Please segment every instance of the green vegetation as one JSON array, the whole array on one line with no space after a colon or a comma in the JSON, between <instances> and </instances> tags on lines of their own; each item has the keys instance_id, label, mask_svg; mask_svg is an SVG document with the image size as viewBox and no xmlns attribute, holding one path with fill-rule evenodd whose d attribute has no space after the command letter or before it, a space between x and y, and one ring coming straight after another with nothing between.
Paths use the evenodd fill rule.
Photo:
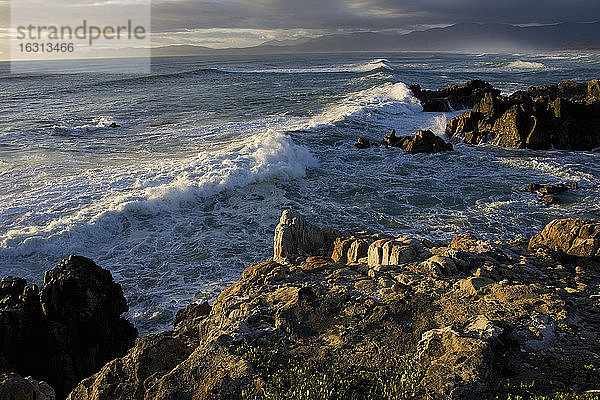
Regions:
<instances>
[{"instance_id":1,"label":"green vegetation","mask_svg":"<svg viewBox=\"0 0 600 400\"><path fill-rule=\"evenodd\" d=\"M499 388L496 393L492 398L494 400L600 400L600 394L578 394L574 393L560 392L550 395L540 395L540 385L535 382L523 383L516 384L512 383L508 383Z\"/></svg>"},{"instance_id":2,"label":"green vegetation","mask_svg":"<svg viewBox=\"0 0 600 400\"><path fill-rule=\"evenodd\" d=\"M246 400L262 399L269 400L337 400L341 399L356 400L397 400L411 399L417 397L419 384L424 374L419 365L402 358L398 363L398 367L378 369L374 366L370 368L350 364L333 355L321 356L318 363L306 356L293 356L272 344L253 344L245 342L235 348L234 352L252 365L259 376L267 384L251 393L243 393L242 397Z\"/></svg>"}]
</instances>

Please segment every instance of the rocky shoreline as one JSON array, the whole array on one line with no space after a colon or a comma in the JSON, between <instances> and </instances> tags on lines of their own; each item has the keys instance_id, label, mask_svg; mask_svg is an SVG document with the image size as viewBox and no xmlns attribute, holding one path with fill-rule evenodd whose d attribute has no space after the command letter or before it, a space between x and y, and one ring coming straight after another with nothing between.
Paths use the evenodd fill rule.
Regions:
<instances>
[{"instance_id":1,"label":"rocky shoreline","mask_svg":"<svg viewBox=\"0 0 600 400\"><path fill-rule=\"evenodd\" d=\"M566 398L597 398L600 385L600 220L565 219L552 221L539 235L507 243L481 240L468 232L444 244L422 239L362 232L350 233L311 224L295 211L285 210L275 231L273 259L247 268L239 281L222 292L215 304L192 304L177 314L173 330L133 340L128 327L112 338L113 351L96 358L99 337L106 339L105 326L124 326L117 315L123 310L122 295L110 278L101 287L115 288L108 292L93 284L99 275L111 275L86 259L73 257L48 273L42 295L14 278L2 280L0 308L0 329L13 326L13 341L2 344L25 357L31 343L15 339L21 333L6 318L41 299L43 313L50 320L48 303L67 315L113 322L96 324L97 337L76 337L64 327L62 340L78 340L77 357L97 361L87 369L91 375L77 384L68 399L324 399L361 398L378 399L432 398L474 399L579 393ZM12 374L0 376L0 393L8 399L52 399L46 383L37 383L41 379L57 383L38 369L14 368L2 361L0 372L17 372L31 379ZM55 297L64 293L88 294L85 308L77 297ZM21 323L38 320L30 314L20 314ZM59 383L54 389L75 385L72 380Z\"/></svg>"},{"instance_id":2,"label":"rocky shoreline","mask_svg":"<svg viewBox=\"0 0 600 400\"><path fill-rule=\"evenodd\" d=\"M314 224L293 210L285 210L275 230L273 258L245 269L239 281L224 290L214 304L191 304L176 314L172 330L139 338L135 327L120 316L129 309L120 286L109 273L85 257L70 257L46 273L42 290L20 278L6 277L0 282L0 400L259 399L600 399L600 219L554 219L535 237L507 242L479 240L476 232L464 233L447 242L369 232L345 232ZM506 97L483 80L432 91L410 86L426 112L473 108L447 123L446 132L452 143L491 144L513 148L590 150L600 146L600 91L598 79L587 83L568 82L535 88ZM401 149L409 154L451 151L454 146L428 130L402 137L391 131L379 145L361 137L355 145L359 150L381 145ZM576 181L556 185L532 184L524 188L546 205L559 204L561 192L579 189Z\"/></svg>"},{"instance_id":3,"label":"rocky shoreline","mask_svg":"<svg viewBox=\"0 0 600 400\"><path fill-rule=\"evenodd\" d=\"M421 103L424 112L443 112L470 109L449 121L444 132L452 143L462 142L469 145L488 144L508 148L543 150L551 149L583 151L600 151L600 78L582 83L567 81L552 85L530 88L524 91L519 91L509 96L504 96L490 84L481 80L472 80L461 86L453 85L434 91L421 89L419 85L410 85L411 92ZM409 136L395 137L395 131L383 139L381 145L401 148L410 154L421 153L433 153L452 150L452 144L446 142L429 131L419 131ZM370 148L374 143L361 137L355 145L359 149Z\"/></svg>"}]
</instances>

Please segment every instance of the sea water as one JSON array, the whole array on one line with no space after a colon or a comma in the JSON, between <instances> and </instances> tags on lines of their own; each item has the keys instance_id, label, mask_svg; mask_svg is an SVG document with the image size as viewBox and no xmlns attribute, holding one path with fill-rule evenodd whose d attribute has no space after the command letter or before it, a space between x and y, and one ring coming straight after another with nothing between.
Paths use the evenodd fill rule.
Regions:
<instances>
[{"instance_id":1,"label":"sea water","mask_svg":"<svg viewBox=\"0 0 600 400\"><path fill-rule=\"evenodd\" d=\"M419 53L190 57L154 58L151 75L92 73L83 60L70 62L64 74L46 74L44 62L30 63L30 71L12 75L6 62L0 67L0 276L18 275L40 285L44 272L71 254L87 256L109 270L122 286L131 309L126 316L145 334L168 327L175 311L192 301L213 301L222 289L238 279L243 268L272 256L273 231L283 208L294 207L311 221L344 230L366 230L446 240L459 233L472 232L483 238L508 240L532 235L554 218L600 216L600 155L587 152L517 150L457 144L454 152L412 155L383 147L359 150L353 146L359 135L378 142L391 128L401 135L428 128L443 136L446 121L461 112L425 113L407 86L414 83L428 89L484 78L506 94L529 87L571 79L582 81L600 77L600 54L580 52L540 54L471 54ZM530 183L557 183L576 180L581 188L568 194L561 206L543 207L532 194L519 190Z\"/></svg>"}]
</instances>

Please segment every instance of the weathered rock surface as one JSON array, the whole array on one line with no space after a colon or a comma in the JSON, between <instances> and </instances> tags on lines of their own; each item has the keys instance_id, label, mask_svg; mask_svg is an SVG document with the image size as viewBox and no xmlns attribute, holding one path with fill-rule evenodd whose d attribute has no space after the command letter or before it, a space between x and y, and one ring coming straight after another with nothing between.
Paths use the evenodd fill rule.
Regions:
<instances>
[{"instance_id":1,"label":"weathered rock surface","mask_svg":"<svg viewBox=\"0 0 600 400\"><path fill-rule=\"evenodd\" d=\"M452 144L446 142L440 137L428 130L419 130L411 136L405 136L397 137L394 129L391 133L387 134L382 142L382 145L392 147L398 147L410 154L423 153L436 153L453 150Z\"/></svg>"},{"instance_id":2,"label":"weathered rock surface","mask_svg":"<svg viewBox=\"0 0 600 400\"><path fill-rule=\"evenodd\" d=\"M497 95L501 94L499 90L495 89L487 82L480 80L472 80L461 86L455 85L449 85L445 88L433 91L427 90L422 90L419 85L411 85L410 88L413 94L421 103L425 112L443 112L466 109L470 109L488 92Z\"/></svg>"},{"instance_id":3,"label":"weathered rock surface","mask_svg":"<svg viewBox=\"0 0 600 400\"><path fill-rule=\"evenodd\" d=\"M537 149L591 150L600 146L600 99L596 92L597 81L592 81L586 84L578 84L566 82L550 87L532 88L524 92L518 92L507 98L496 93L487 92L473 108L448 122L446 132L449 137L471 144L478 144L486 142L503 147Z\"/></svg>"},{"instance_id":4,"label":"weathered rock surface","mask_svg":"<svg viewBox=\"0 0 600 400\"><path fill-rule=\"evenodd\" d=\"M285 210L281 216L280 221L275 230L274 245L274 260L281 263L292 262L299 257L324 253L339 234L335 230L328 228L320 228L305 221L300 214L292 210Z\"/></svg>"},{"instance_id":5,"label":"weathered rock surface","mask_svg":"<svg viewBox=\"0 0 600 400\"><path fill-rule=\"evenodd\" d=\"M99 267L91 260L81 257L71 257L45 273L43 289L41 295L35 285L28 286L24 279L5 277L0 284L0 372L14 372L46 381L55 389L58 398L63 398L81 379L94 373L108 361L123 354L133 345L137 332L131 323L119 317L128 307L120 286L114 282L110 272Z\"/></svg>"},{"instance_id":6,"label":"weathered rock surface","mask_svg":"<svg viewBox=\"0 0 600 400\"><path fill-rule=\"evenodd\" d=\"M519 96L523 93L532 98L543 97L547 97L552 101L561 98L573 101L591 103L595 102L600 100L600 80L596 79L586 83L579 83L571 80L561 82L557 84L537 87L531 87L524 91L517 92L512 96Z\"/></svg>"},{"instance_id":7,"label":"weathered rock surface","mask_svg":"<svg viewBox=\"0 0 600 400\"><path fill-rule=\"evenodd\" d=\"M540 234L532 238L529 244L529 249L546 248L556 251L561 251L568 255L583 257L600 257L600 220L570 219L555 220L548 224Z\"/></svg>"},{"instance_id":8,"label":"weathered rock surface","mask_svg":"<svg viewBox=\"0 0 600 400\"><path fill-rule=\"evenodd\" d=\"M598 307L600 263L594 258L566 258L553 249L552 231L568 236L568 253L579 255L598 251L580 241L596 240L596 221L554 222L545 229L541 240L532 239L532 251L522 240L511 243L484 241L469 233L445 243L368 233L344 234L332 241L324 253L324 240L305 240L317 236L298 212L286 211L277 232L293 227L295 240L277 240L286 250L274 248L275 255L292 254L302 248L307 257L284 257L287 265L271 260L247 268L238 282L224 290L211 309L196 307L180 314L174 331L139 339L126 356L114 360L74 389L69 399L284 399L303 398L320 399L365 398L386 399L409 398L457 399L506 398L524 383L530 393L581 392L600 387L600 315Z\"/></svg>"},{"instance_id":9,"label":"weathered rock surface","mask_svg":"<svg viewBox=\"0 0 600 400\"><path fill-rule=\"evenodd\" d=\"M30 377L23 378L15 373L0 374L0 399L5 400L55 400L55 391L45 382L39 382Z\"/></svg>"}]
</instances>

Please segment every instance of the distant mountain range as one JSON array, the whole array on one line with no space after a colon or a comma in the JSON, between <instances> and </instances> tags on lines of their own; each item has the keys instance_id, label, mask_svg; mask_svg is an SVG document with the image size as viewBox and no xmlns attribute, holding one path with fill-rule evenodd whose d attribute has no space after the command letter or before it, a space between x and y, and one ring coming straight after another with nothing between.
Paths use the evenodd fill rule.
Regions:
<instances>
[{"instance_id":1,"label":"distant mountain range","mask_svg":"<svg viewBox=\"0 0 600 400\"><path fill-rule=\"evenodd\" d=\"M549 25L521 27L507 24L493 24L463 23L441 28L435 28L403 34L368 32L326 35L315 38L305 39L267 42L258 46L243 48L215 49L201 46L183 45L171 45L152 49L152 56L207 55L233 55L295 53L343 52L389 51L463 51L478 52L526 50L600 49L600 22L592 23L564 23ZM128 56L136 56L136 49L128 49ZM111 56L109 53L101 56Z\"/></svg>"}]
</instances>

